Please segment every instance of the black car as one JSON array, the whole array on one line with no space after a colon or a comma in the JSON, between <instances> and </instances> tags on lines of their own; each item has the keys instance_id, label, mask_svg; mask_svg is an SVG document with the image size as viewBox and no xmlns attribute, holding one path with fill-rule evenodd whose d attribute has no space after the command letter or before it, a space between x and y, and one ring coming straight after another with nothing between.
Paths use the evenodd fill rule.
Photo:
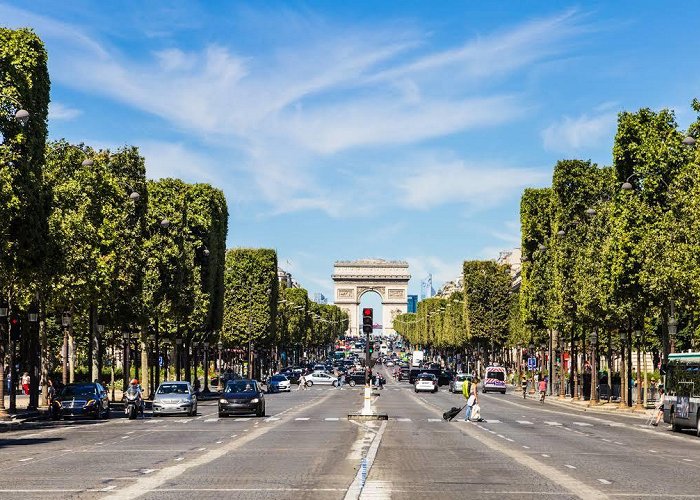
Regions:
<instances>
[{"instance_id":1,"label":"black car","mask_svg":"<svg viewBox=\"0 0 700 500\"><path fill-rule=\"evenodd\" d=\"M254 414L259 417L265 416L265 400L263 392L256 380L247 380L243 379L228 382L218 404L218 413L219 417L240 414Z\"/></svg>"},{"instance_id":2,"label":"black car","mask_svg":"<svg viewBox=\"0 0 700 500\"><path fill-rule=\"evenodd\" d=\"M454 372L447 370L443 371L441 371L441 372L438 376L438 385L440 386L449 385L450 381L454 378L455 375Z\"/></svg>"},{"instance_id":3,"label":"black car","mask_svg":"<svg viewBox=\"0 0 700 500\"><path fill-rule=\"evenodd\" d=\"M345 376L345 383L351 386L360 385L365 385L365 376L364 372L355 372L353 373L347 373ZM382 385L386 384L386 381L383 376L379 375Z\"/></svg>"},{"instance_id":4,"label":"black car","mask_svg":"<svg viewBox=\"0 0 700 500\"><path fill-rule=\"evenodd\" d=\"M109 418L110 414L109 401L107 392L101 384L97 383L73 383L65 386L53 400L52 415L55 419L70 417L85 417L98 419L103 418Z\"/></svg>"}]
</instances>

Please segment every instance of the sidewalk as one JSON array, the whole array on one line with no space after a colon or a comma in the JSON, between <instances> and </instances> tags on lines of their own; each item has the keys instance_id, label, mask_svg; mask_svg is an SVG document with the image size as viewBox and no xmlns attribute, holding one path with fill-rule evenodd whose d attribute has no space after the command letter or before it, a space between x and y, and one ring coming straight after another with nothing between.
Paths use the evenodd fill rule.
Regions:
<instances>
[{"instance_id":1,"label":"sidewalk","mask_svg":"<svg viewBox=\"0 0 700 500\"><path fill-rule=\"evenodd\" d=\"M14 412L10 412L10 398L7 394L4 399L5 408L10 418L7 420L0 420L0 432L18 427L25 421L36 419L41 416L42 413L46 411L46 408L40 408L36 410L28 410L29 396L17 394L16 399L16 407Z\"/></svg>"},{"instance_id":2,"label":"sidewalk","mask_svg":"<svg viewBox=\"0 0 700 500\"><path fill-rule=\"evenodd\" d=\"M554 404L561 407L572 408L583 411L602 414L613 414L647 420L654 413L654 409L646 409L639 411L634 409L634 406L630 407L620 407L618 403L610 403L606 401L593 406L589 406L589 401L582 400L575 400L568 396L560 400L558 395L546 396L545 404ZM515 387L511 386L513 390L509 391L512 396L522 398L522 392L519 387ZM538 393L528 394L527 399L539 401L539 394Z\"/></svg>"}]
</instances>

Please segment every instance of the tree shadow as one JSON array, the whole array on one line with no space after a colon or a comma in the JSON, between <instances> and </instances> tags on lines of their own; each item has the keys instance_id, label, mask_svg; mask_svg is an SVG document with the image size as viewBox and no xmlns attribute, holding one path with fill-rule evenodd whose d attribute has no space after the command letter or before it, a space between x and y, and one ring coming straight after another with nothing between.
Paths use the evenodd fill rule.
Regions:
<instances>
[{"instance_id":1,"label":"tree shadow","mask_svg":"<svg viewBox=\"0 0 700 500\"><path fill-rule=\"evenodd\" d=\"M37 445L45 444L58 441L61 441L65 438L57 437L35 438L20 438L14 439L0 439L0 449L3 448L18 446Z\"/></svg>"}]
</instances>

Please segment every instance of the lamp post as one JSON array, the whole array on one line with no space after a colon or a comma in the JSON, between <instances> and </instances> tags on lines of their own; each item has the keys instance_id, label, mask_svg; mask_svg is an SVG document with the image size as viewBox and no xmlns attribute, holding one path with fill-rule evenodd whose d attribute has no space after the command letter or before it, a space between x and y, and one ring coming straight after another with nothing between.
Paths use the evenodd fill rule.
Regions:
<instances>
[{"instance_id":1,"label":"lamp post","mask_svg":"<svg viewBox=\"0 0 700 500\"><path fill-rule=\"evenodd\" d=\"M209 362L208 355L210 343L207 341L203 342L204 350L204 393L209 392L208 383L209 385Z\"/></svg>"},{"instance_id":2,"label":"lamp post","mask_svg":"<svg viewBox=\"0 0 700 500\"><path fill-rule=\"evenodd\" d=\"M590 341L591 347L591 388L589 406L596 406L599 402L599 398L597 388L598 382L597 359L596 361L597 349L597 343L598 337L597 326L591 333Z\"/></svg>"},{"instance_id":3,"label":"lamp post","mask_svg":"<svg viewBox=\"0 0 700 500\"><path fill-rule=\"evenodd\" d=\"M123 371L123 391L126 391L129 382L128 378L130 374L130 333L126 328L123 332L123 361L122 365Z\"/></svg>"},{"instance_id":4,"label":"lamp post","mask_svg":"<svg viewBox=\"0 0 700 500\"><path fill-rule=\"evenodd\" d=\"M534 352L534 343L531 341L528 346L528 358L532 357L532 356ZM530 377L532 381L532 383L529 392L529 394L534 394L536 390L534 386L534 370Z\"/></svg>"},{"instance_id":5,"label":"lamp post","mask_svg":"<svg viewBox=\"0 0 700 500\"><path fill-rule=\"evenodd\" d=\"M156 348L156 335L153 333L148 335L149 343L151 347L151 368L149 371L150 382L149 386L150 390L150 399L152 399L156 391L159 380L156 376L156 372L155 367L159 365L159 360Z\"/></svg>"},{"instance_id":6,"label":"lamp post","mask_svg":"<svg viewBox=\"0 0 700 500\"><path fill-rule=\"evenodd\" d=\"M177 337L176 340L176 380L180 382L181 376L181 348L183 341L182 337Z\"/></svg>"},{"instance_id":7,"label":"lamp post","mask_svg":"<svg viewBox=\"0 0 700 500\"><path fill-rule=\"evenodd\" d=\"M222 352L223 344L221 340L220 339L217 343L218 353L218 387L221 388L222 386L222 377L223 373L222 364Z\"/></svg>"},{"instance_id":8,"label":"lamp post","mask_svg":"<svg viewBox=\"0 0 700 500\"><path fill-rule=\"evenodd\" d=\"M640 367L641 369L641 355L640 353L641 349L642 331L638 330L635 332L637 351L636 383L637 386L635 410L639 411L643 411L644 407L642 403L642 389Z\"/></svg>"},{"instance_id":9,"label":"lamp post","mask_svg":"<svg viewBox=\"0 0 700 500\"><path fill-rule=\"evenodd\" d=\"M68 333L72 325L72 315L70 311L64 311L62 314L63 342L62 349L62 382L65 386L68 382Z\"/></svg>"},{"instance_id":10,"label":"lamp post","mask_svg":"<svg viewBox=\"0 0 700 500\"><path fill-rule=\"evenodd\" d=\"M5 392L4 367L5 353L5 343L8 337L7 333L9 309L8 303L4 299L0 301L0 420L6 420L10 418L5 406L4 400Z\"/></svg>"},{"instance_id":11,"label":"lamp post","mask_svg":"<svg viewBox=\"0 0 700 500\"><path fill-rule=\"evenodd\" d=\"M38 406L38 401L39 373L37 359L37 344L38 332L36 329L38 326L39 313L38 306L35 299L30 305L27 316L31 332L29 336L30 340L29 345L30 369L30 379L29 400L27 410L36 410Z\"/></svg>"}]
</instances>

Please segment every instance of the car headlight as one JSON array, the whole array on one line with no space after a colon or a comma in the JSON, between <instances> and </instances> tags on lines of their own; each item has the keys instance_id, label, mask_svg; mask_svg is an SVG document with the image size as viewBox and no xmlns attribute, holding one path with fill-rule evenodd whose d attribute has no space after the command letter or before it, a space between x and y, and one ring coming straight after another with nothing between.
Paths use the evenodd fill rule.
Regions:
<instances>
[{"instance_id":1,"label":"car headlight","mask_svg":"<svg viewBox=\"0 0 700 500\"><path fill-rule=\"evenodd\" d=\"M223 404L227 404L228 402L228 400L227 399L223 399L223 398L219 400L219 403Z\"/></svg>"},{"instance_id":2,"label":"car headlight","mask_svg":"<svg viewBox=\"0 0 700 500\"><path fill-rule=\"evenodd\" d=\"M254 398L252 399L251 399L250 403L258 403L259 401L259 399L258 398Z\"/></svg>"},{"instance_id":3,"label":"car headlight","mask_svg":"<svg viewBox=\"0 0 700 500\"><path fill-rule=\"evenodd\" d=\"M94 400L89 400L86 404L85 406L88 407L93 405L97 402Z\"/></svg>"}]
</instances>

